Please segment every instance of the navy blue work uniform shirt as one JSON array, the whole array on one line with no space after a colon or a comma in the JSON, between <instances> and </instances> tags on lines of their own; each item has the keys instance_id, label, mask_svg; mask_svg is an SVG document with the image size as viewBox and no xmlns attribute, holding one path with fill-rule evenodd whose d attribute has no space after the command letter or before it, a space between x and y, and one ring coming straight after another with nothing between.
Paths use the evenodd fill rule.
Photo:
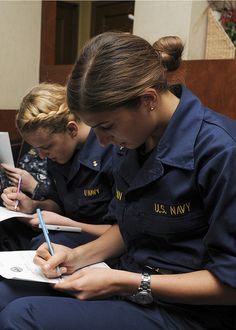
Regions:
<instances>
[{"instance_id":1,"label":"navy blue work uniform shirt","mask_svg":"<svg viewBox=\"0 0 236 330\"><path fill-rule=\"evenodd\" d=\"M236 171L236 123L204 107L192 93L183 87L179 94L180 102L167 127L159 143L153 150L146 160L142 158L137 150L118 149L114 162L116 166L115 173L116 196L111 208L118 221L121 233L127 247L127 252L120 259L120 268L135 272L147 271L151 273L170 272L176 273L189 272L205 269L210 271L224 283L236 288ZM55 329L117 329L129 329L204 330L232 330L235 313L232 306L211 306L168 303L160 301L144 307L122 299L107 299L82 301L66 297L41 297L45 294L40 290L40 297L33 297L35 288L27 289L28 282L19 285L3 280L0 284L3 299L1 299L0 327L6 329ZM25 292L32 292L29 297L18 299L7 305L14 297L25 296ZM58 312L58 317L52 317L52 305Z\"/></svg>"},{"instance_id":2,"label":"navy blue work uniform shirt","mask_svg":"<svg viewBox=\"0 0 236 330\"><path fill-rule=\"evenodd\" d=\"M116 172L115 178L116 190L116 208L117 218L123 238L127 246L127 253L121 259L121 267L128 270L140 272L145 269L155 273L155 269L160 271L178 273L196 271L206 269L213 273L221 282L236 288L236 122L203 106L198 98L184 87L178 86L180 102L167 127L161 139L144 163L140 162L139 150L123 150L124 158Z\"/></svg>"},{"instance_id":3,"label":"navy blue work uniform shirt","mask_svg":"<svg viewBox=\"0 0 236 330\"><path fill-rule=\"evenodd\" d=\"M112 173L112 151L113 147L111 145L104 148L100 146L93 130L91 130L85 143L80 150L78 149L71 160L66 164L62 165L52 161L53 160L48 160L48 172L53 182L51 190L47 196L59 204L63 211L64 215L72 219L94 224L103 224L103 216L108 212L108 205L112 197L113 176Z\"/></svg>"}]
</instances>

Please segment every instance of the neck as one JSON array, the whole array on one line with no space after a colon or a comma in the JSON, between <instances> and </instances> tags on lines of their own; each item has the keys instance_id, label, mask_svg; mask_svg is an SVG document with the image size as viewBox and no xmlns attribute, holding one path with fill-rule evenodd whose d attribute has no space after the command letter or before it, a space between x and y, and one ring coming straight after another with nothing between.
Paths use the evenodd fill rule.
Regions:
<instances>
[{"instance_id":1,"label":"neck","mask_svg":"<svg viewBox=\"0 0 236 330\"><path fill-rule=\"evenodd\" d=\"M78 144L79 145L81 146L82 145L86 142L88 136L91 128L82 122L80 122L78 126L79 126L77 138Z\"/></svg>"},{"instance_id":2,"label":"neck","mask_svg":"<svg viewBox=\"0 0 236 330\"><path fill-rule=\"evenodd\" d=\"M155 111L154 116L154 120L156 123L154 130L145 143L145 151L146 153L153 149L159 142L175 111L178 105L180 100L173 94L169 91L166 92L160 95L159 103L158 106Z\"/></svg>"}]
</instances>

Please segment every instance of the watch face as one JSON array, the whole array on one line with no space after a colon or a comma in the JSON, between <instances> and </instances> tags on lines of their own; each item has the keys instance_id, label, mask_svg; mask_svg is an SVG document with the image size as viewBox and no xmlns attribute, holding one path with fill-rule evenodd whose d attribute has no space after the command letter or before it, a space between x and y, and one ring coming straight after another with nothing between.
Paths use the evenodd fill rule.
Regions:
<instances>
[{"instance_id":1,"label":"watch face","mask_svg":"<svg viewBox=\"0 0 236 330\"><path fill-rule=\"evenodd\" d=\"M149 304L153 302L153 298L151 294L146 291L142 291L138 292L135 296L135 299L134 299L136 303L144 305Z\"/></svg>"}]
</instances>

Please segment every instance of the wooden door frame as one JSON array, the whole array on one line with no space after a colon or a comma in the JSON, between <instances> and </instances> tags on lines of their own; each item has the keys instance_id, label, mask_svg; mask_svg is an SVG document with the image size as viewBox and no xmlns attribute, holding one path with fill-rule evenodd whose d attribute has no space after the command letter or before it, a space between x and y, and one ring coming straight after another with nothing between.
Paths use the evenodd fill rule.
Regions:
<instances>
[{"instance_id":1,"label":"wooden door frame","mask_svg":"<svg viewBox=\"0 0 236 330\"><path fill-rule=\"evenodd\" d=\"M236 60L221 60L193 60L183 61L183 64L182 68L177 76L180 83L185 83L194 93L198 95L205 105L211 107L215 110L224 114L236 120L235 104L236 102L236 97L233 93L233 87L236 83ZM42 23L41 46L40 75L40 81L47 81L60 83L64 84L74 65L55 65L55 50L56 16L56 1L54 0L48 1L42 0ZM176 76L172 78L176 82Z\"/></svg>"},{"instance_id":2,"label":"wooden door frame","mask_svg":"<svg viewBox=\"0 0 236 330\"><path fill-rule=\"evenodd\" d=\"M39 78L40 82L55 82L65 84L68 77L74 65L55 65L55 56L56 34L56 0L46 1L48 0L42 0L41 28L41 41L40 64L40 71Z\"/></svg>"}]
</instances>

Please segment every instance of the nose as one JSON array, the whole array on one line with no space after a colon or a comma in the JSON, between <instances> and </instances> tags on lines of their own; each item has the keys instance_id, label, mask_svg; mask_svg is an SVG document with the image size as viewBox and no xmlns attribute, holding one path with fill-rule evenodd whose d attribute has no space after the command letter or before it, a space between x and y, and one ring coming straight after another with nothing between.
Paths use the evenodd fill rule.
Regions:
<instances>
[{"instance_id":1,"label":"nose","mask_svg":"<svg viewBox=\"0 0 236 330\"><path fill-rule=\"evenodd\" d=\"M100 144L104 147L112 142L112 136L108 134L105 132L101 132L101 130L96 130L96 127L94 130L96 135L98 139Z\"/></svg>"}]
</instances>

